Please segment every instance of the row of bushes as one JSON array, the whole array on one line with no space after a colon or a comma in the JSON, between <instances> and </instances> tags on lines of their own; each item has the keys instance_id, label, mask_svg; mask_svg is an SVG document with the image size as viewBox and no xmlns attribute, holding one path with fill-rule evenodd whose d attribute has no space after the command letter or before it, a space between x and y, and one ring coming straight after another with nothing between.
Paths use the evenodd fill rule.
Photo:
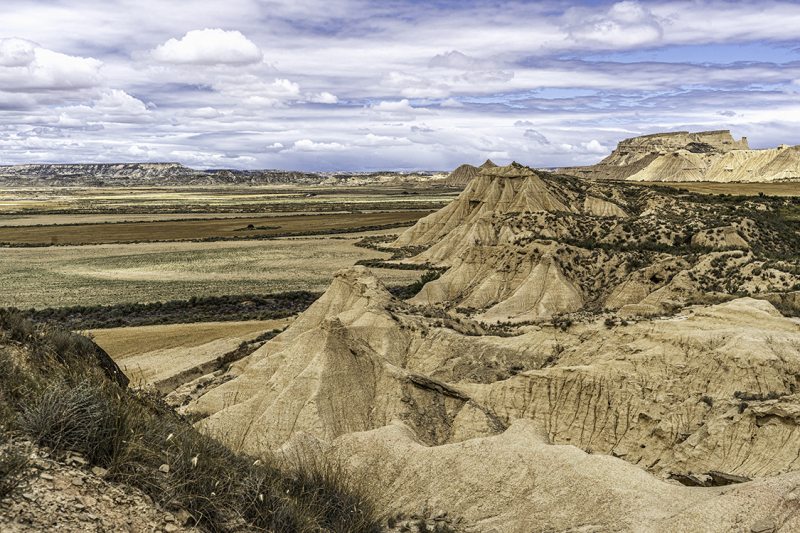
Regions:
<instances>
[{"instance_id":1,"label":"row of bushes","mask_svg":"<svg viewBox=\"0 0 800 533\"><path fill-rule=\"evenodd\" d=\"M279 293L260 295L251 294L197 297L192 297L186 300L174 300L166 302L140 303L125 303L108 306L95 305L85 306L80 305L60 308L31 309L22 311L16 310L22 317L37 322L57 323L70 330L80 330L116 327L218 321L266 320L280 319L302 312L320 297L320 293L305 291L291 291Z\"/></svg>"}]
</instances>

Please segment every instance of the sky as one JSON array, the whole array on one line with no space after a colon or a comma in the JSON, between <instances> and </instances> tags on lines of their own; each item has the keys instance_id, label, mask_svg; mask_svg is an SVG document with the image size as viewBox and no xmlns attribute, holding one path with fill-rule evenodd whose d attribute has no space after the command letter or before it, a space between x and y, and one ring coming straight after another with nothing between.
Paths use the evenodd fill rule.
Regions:
<instances>
[{"instance_id":1,"label":"sky","mask_svg":"<svg viewBox=\"0 0 800 533\"><path fill-rule=\"evenodd\" d=\"M489 158L501 166L515 161L534 167L586 165L600 161L623 139L656 132L729 130L736 139L746 136L752 149L800 144L800 1L562 1L275 0L1 0L0 5L0 164L178 162L193 168L272 169L316 171L451 170L463 163L479 165Z\"/></svg>"}]
</instances>

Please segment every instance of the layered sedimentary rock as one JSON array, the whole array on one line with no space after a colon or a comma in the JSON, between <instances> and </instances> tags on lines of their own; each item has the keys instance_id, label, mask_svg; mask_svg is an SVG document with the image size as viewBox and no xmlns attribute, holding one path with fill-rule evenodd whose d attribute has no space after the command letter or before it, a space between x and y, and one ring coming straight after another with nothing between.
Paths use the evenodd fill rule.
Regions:
<instances>
[{"instance_id":1,"label":"layered sedimentary rock","mask_svg":"<svg viewBox=\"0 0 800 533\"><path fill-rule=\"evenodd\" d=\"M234 446L254 453L266 449L291 449L297 438L343 460L349 469L378 482L387 509L410 512L424 502L464 516L471 525L503 531L547 531L591 524L596 530L639 531L737 531L732 527L766 518L790 532L795 525L787 507L793 500L800 452L798 376L800 372L800 327L762 300L743 299L679 315L677 319L610 326L599 320L567 328L535 327L518 336L502 338L484 335L473 323L456 317L427 316L411 304L394 300L367 270L359 267L341 272L327 293L284 333L235 366L223 381L189 406L189 411L212 414L199 423ZM762 477L794 472L788 476L738 486L732 490L684 487L664 482L675 472L712 486L710 471L730 476ZM538 519L535 528L528 522L533 511Z\"/></svg>"},{"instance_id":2,"label":"layered sedimentary rock","mask_svg":"<svg viewBox=\"0 0 800 533\"><path fill-rule=\"evenodd\" d=\"M252 453L280 446L299 430L329 442L342 434L382 427L394 420L402 420L417 430L418 438L430 444L441 444L499 432L504 428L461 393L442 383L416 371L416 364L408 364L409 359L417 359L424 368L427 358L423 352L437 351L437 341L415 351L413 346L427 326L417 320L403 326L389 308L393 296L362 266L338 274L327 293L310 307L291 328L235 366L230 375L236 377L200 397L191 407L193 411L213 414L202 422L224 436L228 443ZM464 331L472 332L475 326L465 325Z\"/></svg>"},{"instance_id":3,"label":"layered sedimentary rock","mask_svg":"<svg viewBox=\"0 0 800 533\"><path fill-rule=\"evenodd\" d=\"M774 149L750 150L745 137L736 142L727 130L695 133L681 132L647 135L621 141L612 153L596 165L563 169L563 173L594 179L669 182L707 181L712 182L764 182L800 179L800 146L782 145Z\"/></svg>"},{"instance_id":4,"label":"layered sedimentary rock","mask_svg":"<svg viewBox=\"0 0 800 533\"><path fill-rule=\"evenodd\" d=\"M445 182L447 185L462 186L468 183L484 169L498 167L488 158L483 164L478 167L468 164L464 164L460 166L446 177Z\"/></svg>"},{"instance_id":5,"label":"layered sedimentary rock","mask_svg":"<svg viewBox=\"0 0 800 533\"><path fill-rule=\"evenodd\" d=\"M357 475L376 482L375 495L388 511L410 514L423 504L461 516L473 531L523 532L570 531L690 532L793 531L798 528L800 453L800 325L775 309L800 303L798 270L791 260L799 238L777 214L794 205L791 200L762 198L730 203L627 184L606 186L511 165L482 171L453 203L401 234L391 246L418 254L394 261L449 269L408 301L396 300L364 267L340 271L330 289L287 330L223 374L187 385L188 412L209 415L199 423L236 447L253 453L268 448L293 453L304 447L337 459ZM692 304L705 298L722 303L712 305Z\"/></svg>"},{"instance_id":6,"label":"layered sedimentary rock","mask_svg":"<svg viewBox=\"0 0 800 533\"><path fill-rule=\"evenodd\" d=\"M647 314L657 313L663 301L686 299L708 290L727 292L770 292L779 288L769 280L778 280L782 287L791 287L800 281L795 272L756 278L753 274L763 262L747 251L753 242L759 249L766 243L778 243L784 230L757 214L768 207L756 205L731 207L724 216L704 205L639 188L604 187L514 165L482 171L450 205L426 217L400 235L391 248L424 248L423 252L398 262L450 268L441 278L427 284L412 301L418 304L437 304L449 309L470 309L479 320L524 322L582 310L617 309L632 305L652 306ZM704 252L706 260L695 260L690 265L684 251L691 248ZM722 261L730 267L721 279L717 271ZM741 250L716 256L714 252L733 248ZM748 212L760 218L759 223L745 216ZM792 249L780 246L783 254ZM640 266L645 255L647 266Z\"/></svg>"},{"instance_id":7,"label":"layered sedimentary rock","mask_svg":"<svg viewBox=\"0 0 800 533\"><path fill-rule=\"evenodd\" d=\"M383 508L394 513L427 506L431 514L449 511L447 517L470 526L466 531L495 531L505 533L583 532L689 533L790 532L800 529L798 506L800 473L721 488L692 488L664 483L620 459L596 454L588 454L572 446L551 445L538 424L529 420L519 420L501 435L430 448L415 440L412 432L400 424L368 432L351 434L336 440L327 453L341 460L382 489L375 491Z\"/></svg>"},{"instance_id":8,"label":"layered sedimentary rock","mask_svg":"<svg viewBox=\"0 0 800 533\"><path fill-rule=\"evenodd\" d=\"M47 177L56 176L67 177L71 176L76 178L90 176L98 178L124 178L131 179L191 175L198 172L178 163L126 163L124 164L35 164L0 167L0 176L16 176Z\"/></svg>"}]
</instances>

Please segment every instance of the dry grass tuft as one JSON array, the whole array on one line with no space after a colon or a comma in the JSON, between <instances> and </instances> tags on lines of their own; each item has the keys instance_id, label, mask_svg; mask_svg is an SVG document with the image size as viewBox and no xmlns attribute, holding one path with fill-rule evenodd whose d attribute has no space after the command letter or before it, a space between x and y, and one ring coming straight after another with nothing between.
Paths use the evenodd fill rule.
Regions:
<instances>
[{"instance_id":1,"label":"dry grass tuft","mask_svg":"<svg viewBox=\"0 0 800 533\"><path fill-rule=\"evenodd\" d=\"M362 488L337 466L312 456L291 465L268 454L258 458L233 452L216 439L195 429L190 423L150 393L128 389L109 377L105 368L99 368L91 340L59 330L34 325L7 311L0 309L0 411L3 434L23 435L39 445L51 447L57 455L68 450L81 453L90 463L108 469L108 477L142 489L165 509L189 511L198 526L210 532L228 532L246 527L256 531L370 533L380 531L380 515ZM4 451L0 453L0 497L15 490L25 469L25 459Z\"/></svg>"}]
</instances>

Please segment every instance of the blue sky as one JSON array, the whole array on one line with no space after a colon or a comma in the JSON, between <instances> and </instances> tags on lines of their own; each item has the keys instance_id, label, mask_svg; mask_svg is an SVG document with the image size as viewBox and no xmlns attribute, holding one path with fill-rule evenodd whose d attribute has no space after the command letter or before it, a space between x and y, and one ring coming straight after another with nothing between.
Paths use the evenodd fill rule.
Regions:
<instances>
[{"instance_id":1,"label":"blue sky","mask_svg":"<svg viewBox=\"0 0 800 533\"><path fill-rule=\"evenodd\" d=\"M532 166L565 166L596 163L625 138L664 131L729 129L737 139L745 135L753 149L800 142L800 2L742 1L504 2L475 0L460 2L325 0L268 1L258 0L192 0L177 2L146 0L4 0L0 5L0 165L35 163L177 161L195 168L276 168L306 170L449 170L463 163L481 164L487 157L502 165L514 160Z\"/></svg>"}]
</instances>

